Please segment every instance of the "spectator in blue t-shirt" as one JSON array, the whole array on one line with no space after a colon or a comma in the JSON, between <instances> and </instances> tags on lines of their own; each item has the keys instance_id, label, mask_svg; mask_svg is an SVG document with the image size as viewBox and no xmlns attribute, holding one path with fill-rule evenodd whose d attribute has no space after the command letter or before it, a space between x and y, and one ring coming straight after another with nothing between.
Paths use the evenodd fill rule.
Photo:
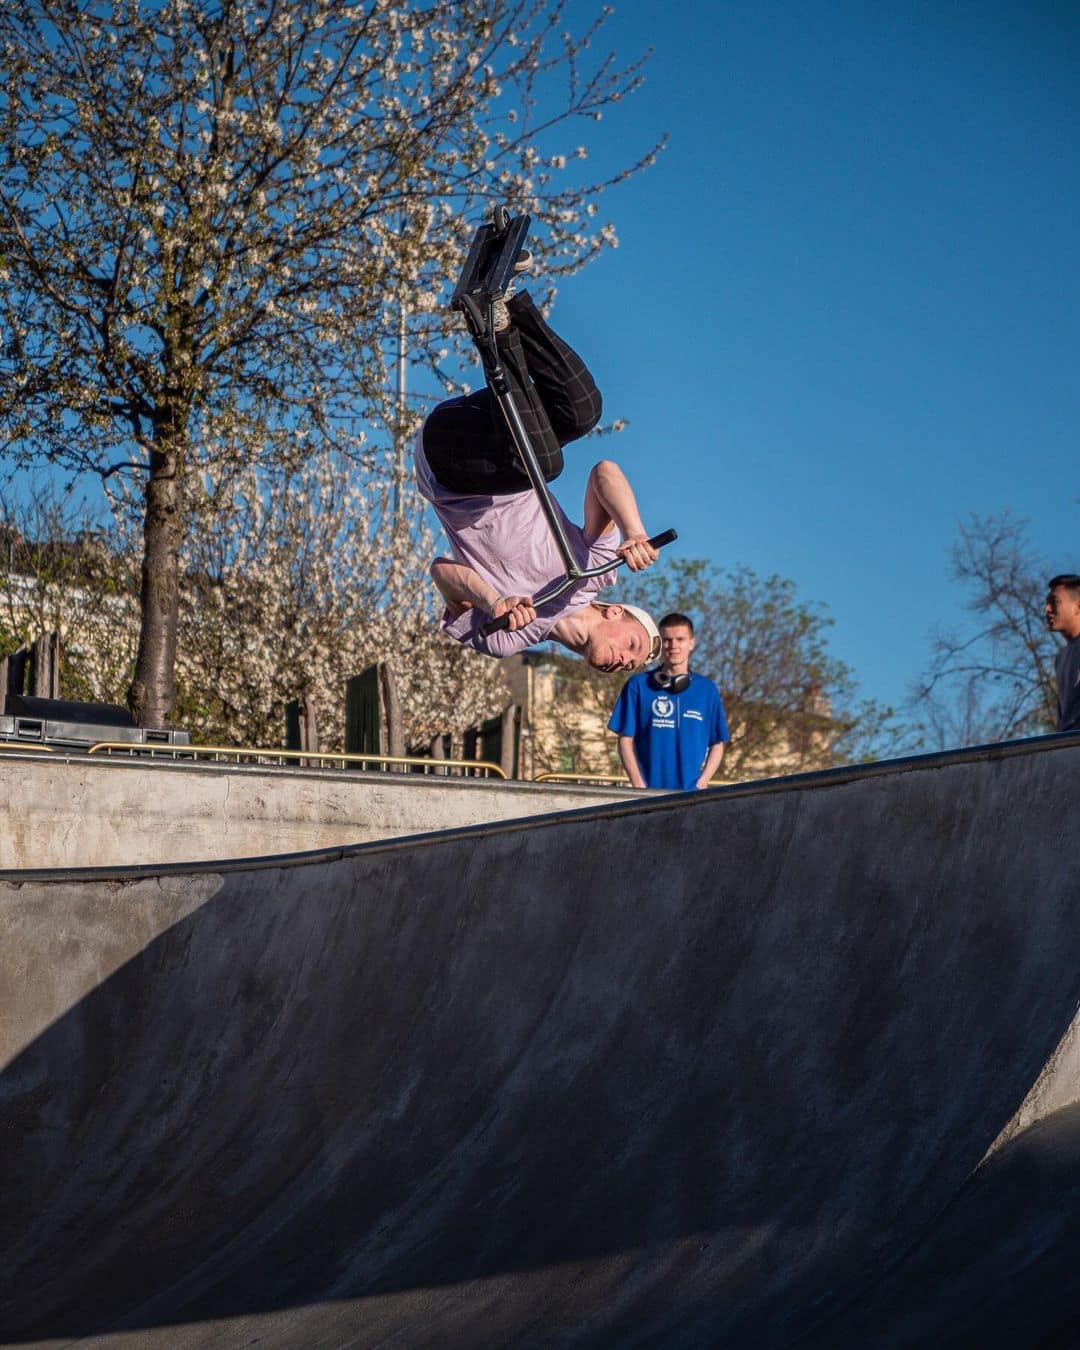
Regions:
<instances>
[{"instance_id":1,"label":"spectator in blue t-shirt","mask_svg":"<svg viewBox=\"0 0 1080 1350\"><path fill-rule=\"evenodd\" d=\"M722 699L714 681L690 671L689 660L696 643L692 621L681 613L670 613L660 621L661 665L654 671L632 676L623 687L607 726L617 734L620 758L633 786L689 790L706 788L719 767L729 735Z\"/></svg>"}]
</instances>

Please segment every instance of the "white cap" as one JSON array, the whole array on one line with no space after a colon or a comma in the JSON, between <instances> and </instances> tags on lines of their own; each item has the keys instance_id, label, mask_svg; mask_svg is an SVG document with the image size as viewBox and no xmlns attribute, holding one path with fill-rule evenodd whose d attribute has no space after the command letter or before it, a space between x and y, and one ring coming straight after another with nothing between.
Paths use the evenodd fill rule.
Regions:
<instances>
[{"instance_id":1,"label":"white cap","mask_svg":"<svg viewBox=\"0 0 1080 1350\"><path fill-rule=\"evenodd\" d=\"M653 661L660 655L662 643L657 625L647 611L639 607L624 603L621 608L638 621L645 629L650 639L650 650L642 665L646 665Z\"/></svg>"}]
</instances>

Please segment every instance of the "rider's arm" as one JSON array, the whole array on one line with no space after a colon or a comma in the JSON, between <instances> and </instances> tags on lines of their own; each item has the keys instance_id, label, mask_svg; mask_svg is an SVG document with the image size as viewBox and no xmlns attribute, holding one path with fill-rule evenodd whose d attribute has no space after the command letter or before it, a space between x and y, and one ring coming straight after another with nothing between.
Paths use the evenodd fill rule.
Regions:
<instances>
[{"instance_id":1,"label":"rider's arm","mask_svg":"<svg viewBox=\"0 0 1080 1350\"><path fill-rule=\"evenodd\" d=\"M658 556L657 550L647 543L647 535L639 513L634 493L626 476L614 461L602 460L594 466L590 474L585 496L584 527L587 536L593 540L606 533L615 524L625 540L617 551L624 557L631 571L645 570Z\"/></svg>"},{"instance_id":2,"label":"rider's arm","mask_svg":"<svg viewBox=\"0 0 1080 1350\"><path fill-rule=\"evenodd\" d=\"M699 790L709 787L713 776L719 768L724 754L725 742L718 742L711 746L696 785Z\"/></svg>"},{"instance_id":3,"label":"rider's arm","mask_svg":"<svg viewBox=\"0 0 1080 1350\"><path fill-rule=\"evenodd\" d=\"M457 617L468 608L478 607L489 613L499 597L493 588L489 585L471 568L454 560L440 557L433 561L430 568L430 574L443 597L452 616Z\"/></svg>"},{"instance_id":4,"label":"rider's arm","mask_svg":"<svg viewBox=\"0 0 1080 1350\"><path fill-rule=\"evenodd\" d=\"M494 617L510 612L510 631L524 627L535 619L535 610L531 602L531 597L515 596L502 597L470 567L453 559L439 557L431 564L430 573L445 602L452 617L456 618L469 608L479 608Z\"/></svg>"},{"instance_id":5,"label":"rider's arm","mask_svg":"<svg viewBox=\"0 0 1080 1350\"><path fill-rule=\"evenodd\" d=\"M638 764L634 748L634 737L621 735L618 738L618 750L620 759L633 787L638 788L646 788L646 784Z\"/></svg>"}]
</instances>

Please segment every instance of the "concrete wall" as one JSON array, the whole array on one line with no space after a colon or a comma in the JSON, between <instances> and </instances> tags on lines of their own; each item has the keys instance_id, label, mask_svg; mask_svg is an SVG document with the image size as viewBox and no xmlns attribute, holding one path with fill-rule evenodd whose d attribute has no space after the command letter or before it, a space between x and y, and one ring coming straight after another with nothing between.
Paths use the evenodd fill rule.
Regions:
<instances>
[{"instance_id":1,"label":"concrete wall","mask_svg":"<svg viewBox=\"0 0 1080 1350\"><path fill-rule=\"evenodd\" d=\"M477 1347L751 1347L755 1350L987 1350L1075 1346L1080 1293L1080 1082L1073 1053L1080 996L1080 881L1066 847L1080 784L1080 737L698 794L681 794L301 858L168 870L0 878L0 1343L162 1350L316 1346Z\"/></svg>"},{"instance_id":2,"label":"concrete wall","mask_svg":"<svg viewBox=\"0 0 1080 1350\"><path fill-rule=\"evenodd\" d=\"M298 852L535 815L628 798L625 790L393 774L136 761L10 752L0 758L0 869L95 867L235 859Z\"/></svg>"}]
</instances>

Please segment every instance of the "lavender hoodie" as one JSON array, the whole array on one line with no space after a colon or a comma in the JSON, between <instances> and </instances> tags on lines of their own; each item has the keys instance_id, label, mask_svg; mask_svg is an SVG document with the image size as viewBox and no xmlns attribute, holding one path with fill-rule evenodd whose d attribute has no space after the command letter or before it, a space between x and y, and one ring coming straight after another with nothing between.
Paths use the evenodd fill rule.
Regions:
<instances>
[{"instance_id":1,"label":"lavender hoodie","mask_svg":"<svg viewBox=\"0 0 1080 1350\"><path fill-rule=\"evenodd\" d=\"M493 495L458 494L435 480L423 452L422 427L416 441L414 461L418 490L432 504L442 524L455 559L471 568L502 597L510 595L536 595L565 576L565 566L534 491ZM480 609L468 609L454 620L446 610L441 626L452 638L485 654L501 658L543 641L558 620L589 605L601 588L616 582L615 570L582 581L539 609L534 622L514 632L503 630L481 639L477 630L491 617ZM615 527L595 540L588 537L582 527L571 522L555 503L577 564L588 569L614 559L622 537Z\"/></svg>"}]
</instances>

